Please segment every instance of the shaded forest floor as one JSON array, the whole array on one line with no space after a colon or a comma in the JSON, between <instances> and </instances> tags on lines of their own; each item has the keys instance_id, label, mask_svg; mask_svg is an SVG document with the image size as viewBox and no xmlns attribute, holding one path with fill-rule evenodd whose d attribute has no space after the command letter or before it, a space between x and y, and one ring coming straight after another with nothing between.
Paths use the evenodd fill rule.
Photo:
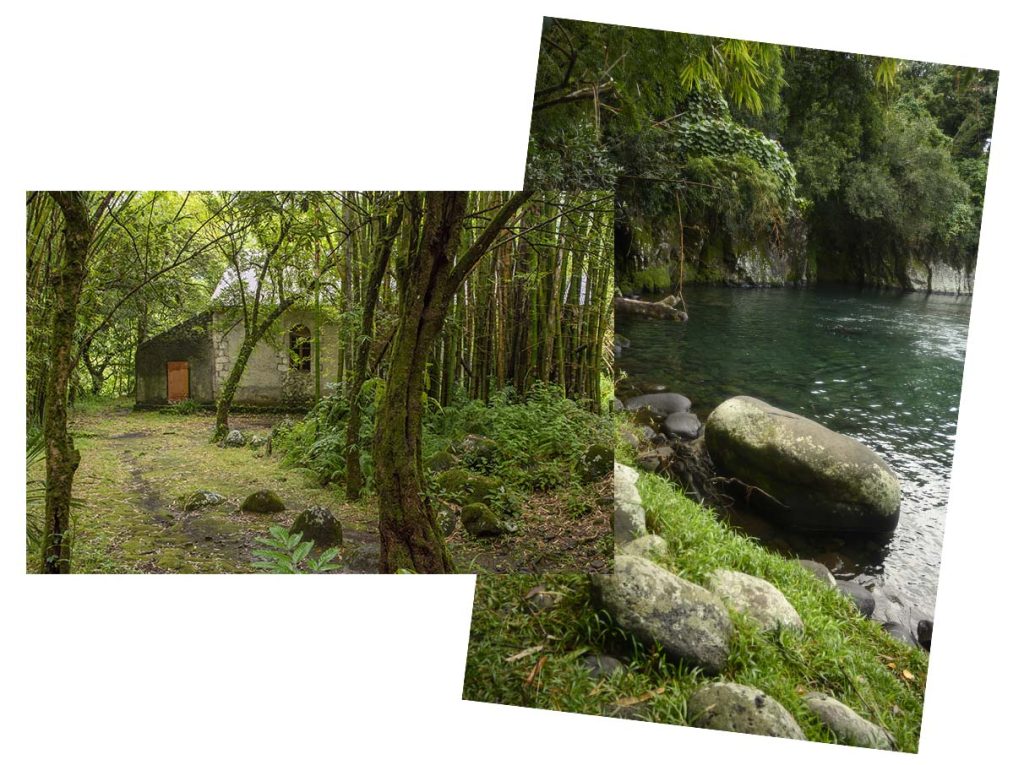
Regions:
<instances>
[{"instance_id":1,"label":"shaded forest floor","mask_svg":"<svg viewBox=\"0 0 1024 765\"><path fill-rule=\"evenodd\" d=\"M322 484L307 471L283 466L279 455L264 456L252 447L222 448L209 442L213 427L213 413L135 412L129 399L81 404L71 414L71 430L82 460L75 478L74 495L79 505L73 510L73 571L77 573L255 573L253 553L273 525L288 527L302 510L317 503L330 509L342 524L345 536L338 573L376 573L379 553L376 502L372 496L355 502L345 499L343 486ZM609 521L602 513L575 517L565 499L554 493L535 493L524 504L517 534L491 539L472 539L459 526L447 540L460 572L501 571L602 570L606 559L597 552L598 541L609 537ZM242 513L239 508L246 496L260 489L273 490L283 501L288 511L269 515ZM229 423L249 436L268 436L285 414L235 414ZM185 512L179 499L197 490L213 491L227 498L221 505ZM40 463L30 477L42 479L44 468ZM36 560L27 560L27 570L35 571Z\"/></svg>"}]
</instances>

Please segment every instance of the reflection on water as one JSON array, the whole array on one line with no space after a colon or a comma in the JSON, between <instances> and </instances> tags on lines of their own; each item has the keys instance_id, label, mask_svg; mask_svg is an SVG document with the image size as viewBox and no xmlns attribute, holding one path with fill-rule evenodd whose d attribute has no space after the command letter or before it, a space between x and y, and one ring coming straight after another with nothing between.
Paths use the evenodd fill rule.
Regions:
<instances>
[{"instance_id":1,"label":"reflection on water","mask_svg":"<svg viewBox=\"0 0 1024 765\"><path fill-rule=\"evenodd\" d=\"M631 341L617 364L635 380L663 384L690 397L702 420L720 402L733 395L751 395L815 420L838 432L857 438L881 453L900 478L903 494L901 521L892 539L880 546L839 539L808 539L769 528L750 528L758 537L773 537L774 546L821 559L840 573L884 581L929 610L934 602L970 312L970 298L867 292L839 288L750 290L690 287L686 294L691 321L685 324L616 316L616 331Z\"/></svg>"}]
</instances>

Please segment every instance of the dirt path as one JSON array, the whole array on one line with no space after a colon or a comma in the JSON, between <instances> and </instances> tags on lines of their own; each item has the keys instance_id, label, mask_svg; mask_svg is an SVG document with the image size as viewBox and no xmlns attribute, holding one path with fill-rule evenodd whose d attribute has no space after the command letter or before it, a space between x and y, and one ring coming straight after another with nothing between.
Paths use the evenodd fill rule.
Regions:
<instances>
[{"instance_id":1,"label":"dirt path","mask_svg":"<svg viewBox=\"0 0 1024 765\"><path fill-rule=\"evenodd\" d=\"M251 448L223 449L208 442L213 425L212 415L201 414L185 416L153 412L140 412L109 406L76 412L72 425L82 461L76 482L76 495L83 501L76 513L75 569L80 572L231 573L253 572L253 552L272 525L288 526L301 510L316 503L330 508L343 524L344 538L341 573L376 572L377 550L373 507L343 500L338 489L319 486L301 471L285 469L277 456L266 457ZM269 517L244 514L238 509L244 497L258 489L274 490L289 510ZM237 415L231 424L251 436L267 436L283 415ZM223 504L197 511L184 512L178 499L196 490L213 491L227 498Z\"/></svg>"}]
</instances>

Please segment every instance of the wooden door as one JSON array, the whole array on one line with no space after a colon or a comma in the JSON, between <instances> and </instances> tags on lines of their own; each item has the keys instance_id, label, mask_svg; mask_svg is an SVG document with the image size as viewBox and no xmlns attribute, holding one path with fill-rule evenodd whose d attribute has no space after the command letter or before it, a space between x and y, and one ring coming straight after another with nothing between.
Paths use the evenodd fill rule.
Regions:
<instances>
[{"instance_id":1,"label":"wooden door","mask_svg":"<svg viewBox=\"0 0 1024 765\"><path fill-rule=\"evenodd\" d=\"M183 400L189 398L189 363L186 361L172 361L167 363L167 400L171 403Z\"/></svg>"}]
</instances>

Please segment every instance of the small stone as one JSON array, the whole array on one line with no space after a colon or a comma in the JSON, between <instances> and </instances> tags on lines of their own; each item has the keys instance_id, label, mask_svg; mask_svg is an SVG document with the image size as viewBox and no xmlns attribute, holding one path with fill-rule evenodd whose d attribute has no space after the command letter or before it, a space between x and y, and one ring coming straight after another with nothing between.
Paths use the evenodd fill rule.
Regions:
<instances>
[{"instance_id":1,"label":"small stone","mask_svg":"<svg viewBox=\"0 0 1024 765\"><path fill-rule=\"evenodd\" d=\"M700 434L701 428L701 424L699 418L690 412L676 412L671 414L662 422L661 427L662 432L668 436L688 440L695 439Z\"/></svg>"},{"instance_id":2,"label":"small stone","mask_svg":"<svg viewBox=\"0 0 1024 765\"><path fill-rule=\"evenodd\" d=\"M845 581L841 580L836 583L837 589L851 599L864 617L870 618L874 610L875 604L874 597L871 592L861 585L853 581Z\"/></svg>"},{"instance_id":3,"label":"small stone","mask_svg":"<svg viewBox=\"0 0 1024 765\"><path fill-rule=\"evenodd\" d=\"M436 518L439 529L443 536L447 537L451 535L455 529L458 518L455 512L446 506L436 511Z\"/></svg>"},{"instance_id":4,"label":"small stone","mask_svg":"<svg viewBox=\"0 0 1024 765\"><path fill-rule=\"evenodd\" d=\"M814 692L803 697L804 702L826 728L833 732L840 743L856 746L886 750L894 749L892 737L881 727L865 719L848 707L837 700L825 694Z\"/></svg>"},{"instance_id":5,"label":"small stone","mask_svg":"<svg viewBox=\"0 0 1024 765\"><path fill-rule=\"evenodd\" d=\"M482 503L477 502L466 505L463 509L461 515L461 520L464 527L469 534L475 537L481 537L498 536L506 530L495 513Z\"/></svg>"},{"instance_id":6,"label":"small stone","mask_svg":"<svg viewBox=\"0 0 1024 765\"><path fill-rule=\"evenodd\" d=\"M734 732L804 740L805 736L795 719L780 703L759 689L734 683L721 682L703 686L690 697L687 704L691 725L702 728Z\"/></svg>"},{"instance_id":7,"label":"small stone","mask_svg":"<svg viewBox=\"0 0 1024 765\"><path fill-rule=\"evenodd\" d=\"M610 677L617 673L625 671L625 665L616 658L608 655L599 654L597 655L587 655L581 660L581 664L586 668L591 678L596 680Z\"/></svg>"},{"instance_id":8,"label":"small stone","mask_svg":"<svg viewBox=\"0 0 1024 765\"><path fill-rule=\"evenodd\" d=\"M238 430L231 430L225 438L223 443L225 447L231 447L235 448L244 446L246 443L246 437Z\"/></svg>"},{"instance_id":9,"label":"small stone","mask_svg":"<svg viewBox=\"0 0 1024 765\"><path fill-rule=\"evenodd\" d=\"M836 580L826 566L814 560L800 559L796 562L820 580L832 588L836 588Z\"/></svg>"},{"instance_id":10,"label":"small stone","mask_svg":"<svg viewBox=\"0 0 1024 765\"><path fill-rule=\"evenodd\" d=\"M524 599L528 608L535 613L548 610L555 607L563 597L562 593L549 591L545 590L542 586L537 586L530 589L527 593Z\"/></svg>"},{"instance_id":11,"label":"small stone","mask_svg":"<svg viewBox=\"0 0 1024 765\"><path fill-rule=\"evenodd\" d=\"M343 532L341 524L331 511L323 506L315 505L301 512L294 520L289 530L290 534L301 533L304 541L314 541L314 546L318 548L341 547L343 540Z\"/></svg>"},{"instance_id":12,"label":"small stone","mask_svg":"<svg viewBox=\"0 0 1024 765\"><path fill-rule=\"evenodd\" d=\"M279 497L275 492L268 490L259 490L245 498L240 507L241 511L262 514L270 514L285 511L287 508Z\"/></svg>"},{"instance_id":13,"label":"small stone","mask_svg":"<svg viewBox=\"0 0 1024 765\"><path fill-rule=\"evenodd\" d=\"M206 507L219 505L225 501L225 497L214 492L205 490L198 490L188 495L181 500L182 509L187 512L198 510Z\"/></svg>"},{"instance_id":14,"label":"small stone","mask_svg":"<svg viewBox=\"0 0 1024 765\"><path fill-rule=\"evenodd\" d=\"M723 569L717 569L709 578L708 589L719 597L727 606L748 616L764 629L787 628L799 632L803 632L803 623L798 613L781 592L767 581L741 572Z\"/></svg>"}]
</instances>

